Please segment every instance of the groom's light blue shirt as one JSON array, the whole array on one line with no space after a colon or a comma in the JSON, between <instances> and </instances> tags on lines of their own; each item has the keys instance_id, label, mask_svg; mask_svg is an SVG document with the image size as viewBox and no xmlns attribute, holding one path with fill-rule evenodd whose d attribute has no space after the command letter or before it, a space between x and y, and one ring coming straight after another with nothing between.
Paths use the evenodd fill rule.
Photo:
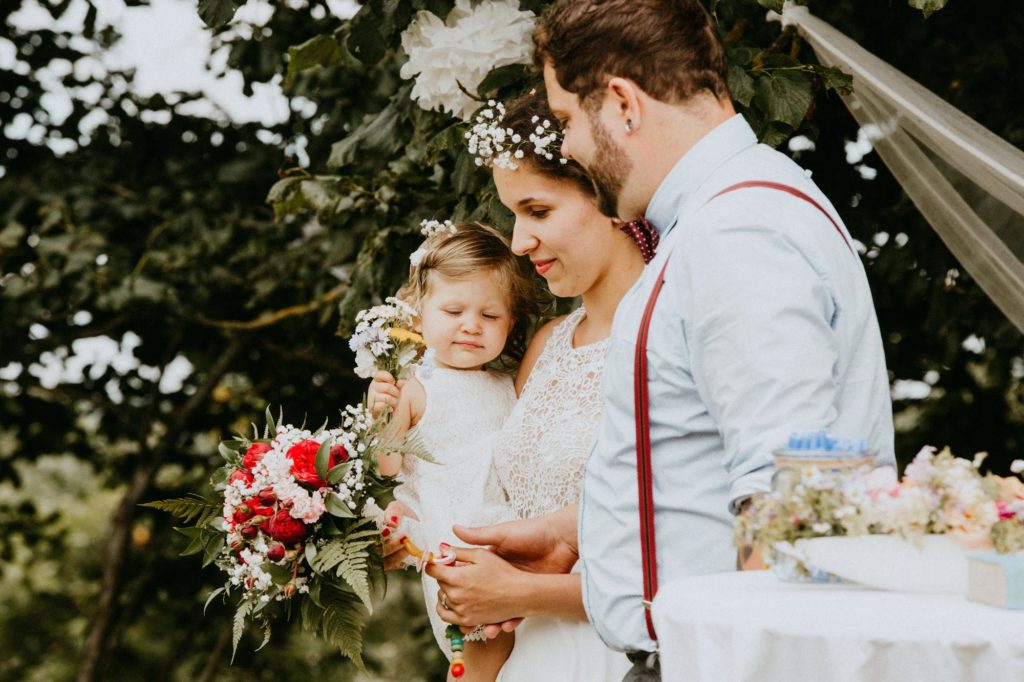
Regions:
<instances>
[{"instance_id":1,"label":"groom's light blue shirt","mask_svg":"<svg viewBox=\"0 0 1024 682\"><path fill-rule=\"evenodd\" d=\"M635 341L642 312L665 259L672 256L647 340L658 575L661 586L683 576L736 569L736 550L731 541L732 507L744 497L769 489L773 450L784 446L791 432L826 429L835 436L866 437L880 462L894 463L891 403L879 329L863 266L834 227L815 207L784 192L762 188L742 189L708 201L719 191L740 181L764 180L791 185L814 198L842 225L833 207L794 161L761 144L739 114L711 131L678 162L656 191L645 216L663 235L657 255L622 301L615 316L603 383L604 411L596 442L586 466L579 522L584 601L588 616L607 645L619 650L654 650L643 617L636 464L633 380Z\"/></svg>"}]
</instances>

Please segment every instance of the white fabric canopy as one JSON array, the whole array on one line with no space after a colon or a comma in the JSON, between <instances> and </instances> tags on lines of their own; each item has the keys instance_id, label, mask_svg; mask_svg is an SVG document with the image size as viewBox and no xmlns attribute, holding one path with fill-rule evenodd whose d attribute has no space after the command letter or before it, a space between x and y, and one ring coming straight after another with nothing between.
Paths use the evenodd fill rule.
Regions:
<instances>
[{"instance_id":1,"label":"white fabric canopy","mask_svg":"<svg viewBox=\"0 0 1024 682\"><path fill-rule=\"evenodd\" d=\"M915 205L978 284L1019 330L1024 331L1024 152L994 134L927 89L872 54L822 20L815 17L804 7L787 4L781 19L785 25L794 25L811 46L823 65L837 66L853 77L854 92L843 99L860 126L870 129L875 149Z\"/></svg>"}]
</instances>

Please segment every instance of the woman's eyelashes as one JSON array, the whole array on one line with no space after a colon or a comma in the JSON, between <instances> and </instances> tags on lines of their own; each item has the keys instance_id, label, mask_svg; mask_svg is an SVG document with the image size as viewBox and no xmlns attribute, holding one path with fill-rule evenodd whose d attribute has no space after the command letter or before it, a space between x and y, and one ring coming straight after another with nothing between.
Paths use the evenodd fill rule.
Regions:
<instances>
[{"instance_id":1,"label":"woman's eyelashes","mask_svg":"<svg viewBox=\"0 0 1024 682\"><path fill-rule=\"evenodd\" d=\"M544 208L531 208L528 212L531 218L538 219L538 220L543 219L550 213L550 209Z\"/></svg>"}]
</instances>

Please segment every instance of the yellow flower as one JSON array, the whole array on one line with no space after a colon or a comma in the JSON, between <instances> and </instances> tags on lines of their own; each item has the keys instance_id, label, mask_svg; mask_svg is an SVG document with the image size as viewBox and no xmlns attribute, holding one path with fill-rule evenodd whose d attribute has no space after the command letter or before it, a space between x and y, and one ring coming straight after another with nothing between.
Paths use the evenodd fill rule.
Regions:
<instances>
[{"instance_id":1,"label":"yellow flower","mask_svg":"<svg viewBox=\"0 0 1024 682\"><path fill-rule=\"evenodd\" d=\"M421 335L417 333L398 327L391 327L389 330L389 337L399 342L403 342L407 341L412 342L418 345L424 345L424 341Z\"/></svg>"}]
</instances>

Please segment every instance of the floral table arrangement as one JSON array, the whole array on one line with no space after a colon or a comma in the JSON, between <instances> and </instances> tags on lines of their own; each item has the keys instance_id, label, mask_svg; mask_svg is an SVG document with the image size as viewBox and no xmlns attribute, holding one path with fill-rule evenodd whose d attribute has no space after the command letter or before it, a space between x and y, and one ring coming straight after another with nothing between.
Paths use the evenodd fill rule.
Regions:
<instances>
[{"instance_id":1,"label":"floral table arrangement","mask_svg":"<svg viewBox=\"0 0 1024 682\"><path fill-rule=\"evenodd\" d=\"M1024 484L1019 476L1005 477L979 473L984 454L970 460L954 457L950 451L926 447L920 451L898 481L893 469L865 467L842 471L828 471L812 466L799 470L791 486L754 499L747 513L738 517L735 530L736 540L758 546L781 578L823 581L845 578L888 589L964 593L967 589L967 553L986 549L1002 554L1024 551ZM1011 468L1016 475L1024 471L1024 461L1016 460Z\"/></svg>"}]
</instances>

